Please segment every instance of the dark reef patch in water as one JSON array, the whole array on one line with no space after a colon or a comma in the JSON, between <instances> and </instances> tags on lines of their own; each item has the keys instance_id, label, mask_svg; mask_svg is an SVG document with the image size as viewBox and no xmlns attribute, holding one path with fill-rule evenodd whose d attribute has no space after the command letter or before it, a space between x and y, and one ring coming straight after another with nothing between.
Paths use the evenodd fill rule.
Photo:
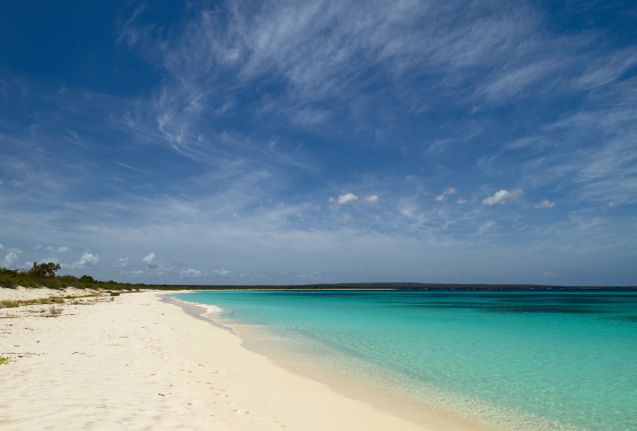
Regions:
<instances>
[{"instance_id":1,"label":"dark reef patch in water","mask_svg":"<svg viewBox=\"0 0 637 431\"><path fill-rule=\"evenodd\" d=\"M339 291L331 290L313 291L301 290L297 291L285 290L280 290L278 291L264 291L261 293L268 295L272 295L294 297L336 297L340 298L353 297L366 297L374 295L374 292L362 291Z\"/></svg>"},{"instance_id":2,"label":"dark reef patch in water","mask_svg":"<svg viewBox=\"0 0 637 431\"><path fill-rule=\"evenodd\" d=\"M631 315L629 316L624 316L614 317L613 320L617 320L626 322L630 322L637 323L637 315Z\"/></svg>"},{"instance_id":3,"label":"dark reef patch in water","mask_svg":"<svg viewBox=\"0 0 637 431\"><path fill-rule=\"evenodd\" d=\"M494 306L492 307L480 307L481 311L487 312L504 313L552 313L575 314L596 314L602 312L602 311L589 308L578 307L538 306Z\"/></svg>"}]
</instances>

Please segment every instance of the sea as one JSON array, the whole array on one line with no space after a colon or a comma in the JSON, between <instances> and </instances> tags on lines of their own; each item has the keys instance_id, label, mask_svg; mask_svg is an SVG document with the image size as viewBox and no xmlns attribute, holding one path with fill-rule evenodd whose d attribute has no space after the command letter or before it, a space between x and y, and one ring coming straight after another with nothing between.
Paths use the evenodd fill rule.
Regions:
<instances>
[{"instance_id":1,"label":"sea","mask_svg":"<svg viewBox=\"0 0 637 431\"><path fill-rule=\"evenodd\" d=\"M544 290L522 289L438 290L393 289L389 290L251 290L197 291L173 295L176 299L209 306L209 318L246 338L246 346L272 357L287 358L289 363L303 363L299 370L321 376L320 370L332 370L327 375L339 375L355 386L358 381L389 400L400 400L433 414L447 415L490 429L515 430L637 430L637 290ZM390 411L402 403L388 401L383 403Z\"/></svg>"}]
</instances>

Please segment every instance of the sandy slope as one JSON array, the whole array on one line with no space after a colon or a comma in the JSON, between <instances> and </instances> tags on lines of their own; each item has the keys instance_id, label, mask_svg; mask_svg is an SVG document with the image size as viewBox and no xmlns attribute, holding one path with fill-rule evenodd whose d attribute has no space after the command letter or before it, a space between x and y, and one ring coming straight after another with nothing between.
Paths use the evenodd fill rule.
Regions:
<instances>
[{"instance_id":1,"label":"sandy slope","mask_svg":"<svg viewBox=\"0 0 637 431\"><path fill-rule=\"evenodd\" d=\"M49 306L32 306L0 310L0 356L9 356L11 363L0 366L0 430L84 429L213 430L411 430L422 429L407 421L377 410L362 402L340 395L321 383L293 374L273 364L267 358L244 349L236 335L187 314L178 306L162 302L158 293L146 292L123 294L111 302L109 297L93 305L65 305L60 317L44 317L47 313L37 312ZM0 287L0 301L16 293Z\"/></svg>"}]
</instances>

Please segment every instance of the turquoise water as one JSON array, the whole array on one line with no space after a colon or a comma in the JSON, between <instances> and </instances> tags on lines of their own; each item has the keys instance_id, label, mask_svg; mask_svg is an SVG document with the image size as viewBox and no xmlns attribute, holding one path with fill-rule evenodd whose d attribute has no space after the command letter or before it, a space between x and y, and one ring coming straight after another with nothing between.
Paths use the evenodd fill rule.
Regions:
<instances>
[{"instance_id":1,"label":"turquoise water","mask_svg":"<svg viewBox=\"0 0 637 431\"><path fill-rule=\"evenodd\" d=\"M381 375L387 370L387 384L404 385L411 396L448 404L462 415L477 417L510 429L517 420L531 428L546 429L637 430L637 292L621 291L348 291L207 291L177 294L178 299L221 307L220 320L259 326L293 341L310 340L330 347L321 352L321 360L330 361L330 350L369 364Z\"/></svg>"}]
</instances>

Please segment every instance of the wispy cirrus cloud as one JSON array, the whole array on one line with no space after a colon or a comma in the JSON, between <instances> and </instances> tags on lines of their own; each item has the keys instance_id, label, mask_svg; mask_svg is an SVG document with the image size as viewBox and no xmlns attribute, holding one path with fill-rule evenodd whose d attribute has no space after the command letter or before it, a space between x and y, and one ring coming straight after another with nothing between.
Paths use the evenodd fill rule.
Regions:
<instances>
[{"instance_id":1,"label":"wispy cirrus cloud","mask_svg":"<svg viewBox=\"0 0 637 431\"><path fill-rule=\"evenodd\" d=\"M156 20L156 4L130 5L130 13L117 20L113 42L119 57L133 60L109 72L137 70L140 62L149 66L135 92L116 92L69 80L31 78L3 68L0 78L0 149L0 234L5 245L26 250L20 258L37 259L61 252L61 243L73 250L100 250L92 269L111 277L158 281L199 274L199 280L330 280L355 279L375 262L382 278L456 277L457 261L478 262L465 273L488 278L489 259L506 259L510 278L533 279L525 267L537 252L537 274L558 273L567 280L587 265L583 256L567 270L550 268L557 249L567 256L610 250L623 257L634 239L635 160L635 44L614 42L605 29L594 26L562 28L555 10L524 2L511 6L486 2L240 2L194 3L176 19ZM79 271L81 258L65 269ZM627 274L615 266L606 274ZM515 262L513 254L529 257Z\"/></svg>"},{"instance_id":2,"label":"wispy cirrus cloud","mask_svg":"<svg viewBox=\"0 0 637 431\"><path fill-rule=\"evenodd\" d=\"M441 194L437 195L434 199L439 202L445 201L448 197L457 193L456 189L452 187L447 187Z\"/></svg>"}]
</instances>

